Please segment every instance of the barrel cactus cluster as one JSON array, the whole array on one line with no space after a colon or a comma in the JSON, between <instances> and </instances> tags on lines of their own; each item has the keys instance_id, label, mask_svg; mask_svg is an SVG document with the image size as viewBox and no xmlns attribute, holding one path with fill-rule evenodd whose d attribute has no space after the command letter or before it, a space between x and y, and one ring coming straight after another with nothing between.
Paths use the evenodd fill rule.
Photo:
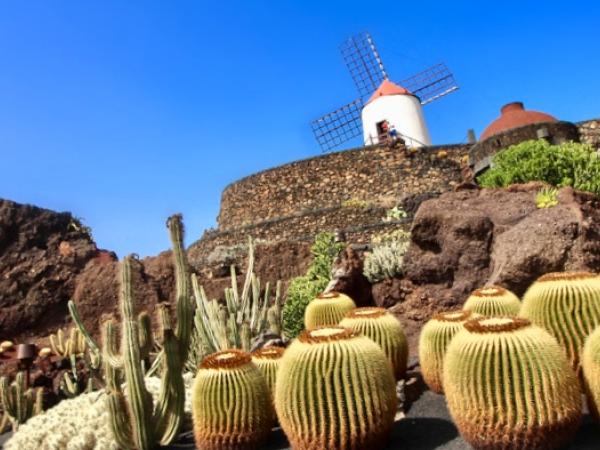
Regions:
<instances>
[{"instance_id":1,"label":"barrel cactus cluster","mask_svg":"<svg viewBox=\"0 0 600 450\"><path fill-rule=\"evenodd\" d=\"M419 345L419 357L422 375L425 382L431 390L437 393L443 393L443 368L447 347L454 336L463 329L464 322L480 316L467 310L458 310L437 314L429 321L425 325L421 331Z\"/></svg>"},{"instance_id":2,"label":"barrel cactus cluster","mask_svg":"<svg viewBox=\"0 0 600 450\"><path fill-rule=\"evenodd\" d=\"M510 291L500 286L489 286L475 290L470 295L462 308L484 316L496 316L517 315L521 307L521 303L518 297Z\"/></svg>"},{"instance_id":3,"label":"barrel cactus cluster","mask_svg":"<svg viewBox=\"0 0 600 450\"><path fill-rule=\"evenodd\" d=\"M348 296L342 293L334 291L320 294L307 305L304 318L305 322L305 328L310 329L321 326L336 325L341 321L346 313L356 307L354 301Z\"/></svg>"},{"instance_id":4,"label":"barrel cactus cluster","mask_svg":"<svg viewBox=\"0 0 600 450\"><path fill-rule=\"evenodd\" d=\"M527 319L512 317L484 317L466 322L463 328L453 339L448 347L444 367L444 388L449 409L454 421L465 440L476 449L496 450L547 450L559 448L571 438L578 428L581 417L581 398L578 381L567 360L563 351L554 338L543 329L533 325Z\"/></svg>"},{"instance_id":5,"label":"barrel cactus cluster","mask_svg":"<svg viewBox=\"0 0 600 450\"><path fill-rule=\"evenodd\" d=\"M373 307L365 307L363 308L357 308L348 312L340 322L340 326L348 328L371 339L380 346L389 360L392 366L396 380L403 379L406 373L408 354L408 345L407 340L400 322L383 308Z\"/></svg>"}]
</instances>

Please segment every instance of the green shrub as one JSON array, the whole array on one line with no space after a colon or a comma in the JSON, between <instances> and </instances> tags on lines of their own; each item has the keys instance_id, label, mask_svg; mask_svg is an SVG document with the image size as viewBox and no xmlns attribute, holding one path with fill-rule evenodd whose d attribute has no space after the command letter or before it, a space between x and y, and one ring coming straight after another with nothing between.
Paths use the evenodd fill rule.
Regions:
<instances>
[{"instance_id":1,"label":"green shrub","mask_svg":"<svg viewBox=\"0 0 600 450\"><path fill-rule=\"evenodd\" d=\"M323 291L329 282L333 262L346 244L335 241L334 233L322 232L315 237L315 242L311 249L313 260L305 276L295 277L291 282L287 291L285 303L282 312L283 331L288 338L295 338L304 328L304 313L308 304L315 296Z\"/></svg>"},{"instance_id":2,"label":"green shrub","mask_svg":"<svg viewBox=\"0 0 600 450\"><path fill-rule=\"evenodd\" d=\"M531 181L542 181L558 187L571 186L577 189L588 191L600 195L600 158L597 152L590 145L571 142L558 145L553 145L544 140L530 140L510 147L497 153L493 159L493 167L477 178L479 183L482 187L504 187L514 183L523 183Z\"/></svg>"},{"instance_id":3,"label":"green shrub","mask_svg":"<svg viewBox=\"0 0 600 450\"><path fill-rule=\"evenodd\" d=\"M403 219L408 217L408 213L401 207L400 206L396 206L386 211L386 217L382 220L386 221L397 220Z\"/></svg>"},{"instance_id":4,"label":"green shrub","mask_svg":"<svg viewBox=\"0 0 600 450\"><path fill-rule=\"evenodd\" d=\"M363 209L367 208L371 206L370 203L364 200L354 198L353 198L342 201L341 207L345 208L350 208Z\"/></svg>"},{"instance_id":5,"label":"green shrub","mask_svg":"<svg viewBox=\"0 0 600 450\"><path fill-rule=\"evenodd\" d=\"M364 265L363 273L371 283L378 282L388 278L392 278L403 273L403 268L404 256L410 243L410 233L402 230L399 230L394 233L394 239L383 239L374 245L372 252L366 255Z\"/></svg>"}]
</instances>

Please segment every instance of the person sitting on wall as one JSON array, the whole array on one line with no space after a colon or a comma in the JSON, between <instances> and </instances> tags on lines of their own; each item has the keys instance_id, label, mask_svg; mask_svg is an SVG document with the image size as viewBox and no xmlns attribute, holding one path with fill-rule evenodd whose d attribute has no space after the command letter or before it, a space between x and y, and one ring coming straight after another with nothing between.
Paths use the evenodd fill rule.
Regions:
<instances>
[{"instance_id":1,"label":"person sitting on wall","mask_svg":"<svg viewBox=\"0 0 600 450\"><path fill-rule=\"evenodd\" d=\"M390 125L388 128L388 135L390 139L390 145L391 147L395 147L399 145L405 145L405 141L401 137L399 132L395 129L394 125Z\"/></svg>"}]
</instances>

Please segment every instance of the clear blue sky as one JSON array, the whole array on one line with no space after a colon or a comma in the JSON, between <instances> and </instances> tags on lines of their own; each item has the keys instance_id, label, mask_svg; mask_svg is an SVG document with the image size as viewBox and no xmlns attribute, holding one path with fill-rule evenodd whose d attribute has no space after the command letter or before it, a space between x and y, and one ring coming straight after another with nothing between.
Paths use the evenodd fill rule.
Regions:
<instances>
[{"instance_id":1,"label":"clear blue sky","mask_svg":"<svg viewBox=\"0 0 600 450\"><path fill-rule=\"evenodd\" d=\"M228 183L256 171L320 153L308 125L310 120L354 99L356 91L338 53L339 42L358 31L371 31L391 78L399 80L442 60L455 72L461 90L425 108L426 116L434 144L462 142L469 127L480 133L506 101L521 100L532 109L546 111L562 119L576 121L600 116L600 7L597 2L548 2L526 1L481 2L231 1L217 2L195 1L0 1L0 197L53 209L71 211L91 227L98 245L119 253L155 254L169 245L163 221L172 212L184 213L190 244L216 223L221 191Z\"/></svg>"}]
</instances>

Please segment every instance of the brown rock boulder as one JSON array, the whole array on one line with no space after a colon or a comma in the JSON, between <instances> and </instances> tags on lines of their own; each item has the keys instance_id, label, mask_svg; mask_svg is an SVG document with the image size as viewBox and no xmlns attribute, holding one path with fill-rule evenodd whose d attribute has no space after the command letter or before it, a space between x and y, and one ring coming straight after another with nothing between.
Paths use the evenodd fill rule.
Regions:
<instances>
[{"instance_id":1,"label":"brown rock boulder","mask_svg":"<svg viewBox=\"0 0 600 450\"><path fill-rule=\"evenodd\" d=\"M87 229L69 213L59 213L44 209L0 199L0 339L22 340L54 330L64 324L67 313L67 303L75 289L75 279L85 266L87 262L98 254L98 250Z\"/></svg>"},{"instance_id":2,"label":"brown rock boulder","mask_svg":"<svg viewBox=\"0 0 600 450\"><path fill-rule=\"evenodd\" d=\"M363 273L363 259L351 246L347 246L334 263L332 270L332 279L327 287L326 291L335 291L343 293L351 297L355 302L358 307L373 306L374 303L370 283Z\"/></svg>"}]
</instances>

